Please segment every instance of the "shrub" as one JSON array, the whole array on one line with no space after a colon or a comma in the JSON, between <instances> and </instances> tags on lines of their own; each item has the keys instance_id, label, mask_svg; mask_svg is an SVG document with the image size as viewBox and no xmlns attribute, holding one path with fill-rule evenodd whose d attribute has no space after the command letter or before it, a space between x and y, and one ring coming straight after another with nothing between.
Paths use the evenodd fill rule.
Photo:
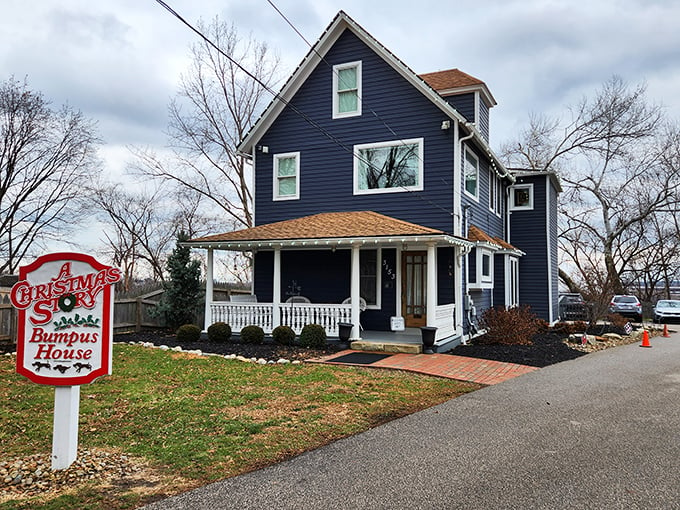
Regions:
<instances>
[{"instance_id":1,"label":"shrub","mask_svg":"<svg viewBox=\"0 0 680 510\"><path fill-rule=\"evenodd\" d=\"M250 325L243 328L240 333L241 342L248 344L259 344L263 343L264 339L264 332L262 328L254 325Z\"/></svg>"},{"instance_id":2,"label":"shrub","mask_svg":"<svg viewBox=\"0 0 680 510\"><path fill-rule=\"evenodd\" d=\"M288 326L279 326L274 329L272 333L272 337L275 343L282 345L292 345L296 337L296 335L292 328Z\"/></svg>"},{"instance_id":3,"label":"shrub","mask_svg":"<svg viewBox=\"0 0 680 510\"><path fill-rule=\"evenodd\" d=\"M231 337L232 332L231 327L227 324L223 322L216 322L208 327L207 332L208 340L212 342L225 343L229 341Z\"/></svg>"},{"instance_id":4,"label":"shrub","mask_svg":"<svg viewBox=\"0 0 680 510\"><path fill-rule=\"evenodd\" d=\"M199 342L201 334L201 330L198 326L191 324L184 324L177 329L176 334L177 341L182 343L185 342Z\"/></svg>"},{"instance_id":5,"label":"shrub","mask_svg":"<svg viewBox=\"0 0 680 510\"><path fill-rule=\"evenodd\" d=\"M540 329L540 323L536 315L531 312L530 307L526 306L505 309L501 307L490 308L484 311L480 321L480 325L487 330L486 335L480 341L484 343L514 345L528 345L532 343L532 338Z\"/></svg>"},{"instance_id":6,"label":"shrub","mask_svg":"<svg viewBox=\"0 0 680 510\"><path fill-rule=\"evenodd\" d=\"M326 345L327 336L323 326L316 324L309 324L304 326L300 335L300 343L303 347L314 348L320 348Z\"/></svg>"}]
</instances>

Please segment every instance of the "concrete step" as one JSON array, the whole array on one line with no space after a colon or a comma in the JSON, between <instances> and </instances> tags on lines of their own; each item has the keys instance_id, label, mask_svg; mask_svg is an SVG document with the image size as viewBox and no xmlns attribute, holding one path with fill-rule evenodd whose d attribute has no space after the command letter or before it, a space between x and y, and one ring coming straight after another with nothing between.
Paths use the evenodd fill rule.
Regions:
<instances>
[{"instance_id":1,"label":"concrete step","mask_svg":"<svg viewBox=\"0 0 680 510\"><path fill-rule=\"evenodd\" d=\"M381 352L397 353L418 354L422 353L422 344L418 343L405 343L393 342L371 341L358 340L350 343L350 348L354 350Z\"/></svg>"}]
</instances>

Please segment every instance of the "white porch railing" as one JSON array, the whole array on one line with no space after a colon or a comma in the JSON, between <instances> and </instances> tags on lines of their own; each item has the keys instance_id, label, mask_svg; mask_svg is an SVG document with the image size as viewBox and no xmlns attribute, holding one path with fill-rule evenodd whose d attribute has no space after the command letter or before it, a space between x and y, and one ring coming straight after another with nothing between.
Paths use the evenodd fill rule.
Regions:
<instances>
[{"instance_id":1,"label":"white porch railing","mask_svg":"<svg viewBox=\"0 0 680 510\"><path fill-rule=\"evenodd\" d=\"M290 326L298 335L306 324L318 324L324 327L328 336L333 337L338 336L339 332L338 323L345 322L351 322L351 304L317 304L295 303L281 303L279 306L280 318L279 324ZM244 327L250 325L260 326L267 335L272 333L274 326L274 303L251 303L213 302L210 307L212 319L210 323L221 321L229 324L234 332L238 332Z\"/></svg>"},{"instance_id":2,"label":"white porch railing","mask_svg":"<svg viewBox=\"0 0 680 510\"><path fill-rule=\"evenodd\" d=\"M456 332L454 315L455 313L455 304L451 303L452 304L441 305L437 306L435 312L435 322L434 326L438 328L435 337L435 341L453 336Z\"/></svg>"}]
</instances>

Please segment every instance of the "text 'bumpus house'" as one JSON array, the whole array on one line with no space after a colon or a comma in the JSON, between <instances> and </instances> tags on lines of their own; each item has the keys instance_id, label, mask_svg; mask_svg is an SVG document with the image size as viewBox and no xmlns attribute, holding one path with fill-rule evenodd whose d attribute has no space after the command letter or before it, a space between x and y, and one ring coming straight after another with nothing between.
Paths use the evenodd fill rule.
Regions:
<instances>
[{"instance_id":1,"label":"text 'bumpus house'","mask_svg":"<svg viewBox=\"0 0 680 510\"><path fill-rule=\"evenodd\" d=\"M340 12L238 147L252 162L255 223L253 228L194 239L188 245L208 250L207 296L212 296L212 250L250 251L254 254L252 299L239 302L206 302L206 325L222 319L236 331L247 324L258 324L267 332L284 323L299 332L306 323L322 324L330 336L338 336L338 322L353 323L352 338L378 338L383 342L423 326L436 327L436 350L447 350L477 331L476 320L486 307L528 304L548 322L557 318L556 201L559 183L547 173L511 172L496 158L489 146L490 110L496 103L485 83L456 69L418 76L347 15Z\"/></svg>"}]
</instances>

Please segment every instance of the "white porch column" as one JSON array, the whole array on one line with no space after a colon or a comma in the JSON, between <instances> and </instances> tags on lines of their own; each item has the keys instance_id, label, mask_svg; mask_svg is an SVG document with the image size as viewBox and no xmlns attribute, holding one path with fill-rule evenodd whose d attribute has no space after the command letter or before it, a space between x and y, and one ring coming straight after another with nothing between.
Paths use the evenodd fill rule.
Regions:
<instances>
[{"instance_id":1,"label":"white porch column","mask_svg":"<svg viewBox=\"0 0 680 510\"><path fill-rule=\"evenodd\" d=\"M351 300L351 320L353 325L351 339L360 339L360 246L358 243L352 245L351 262L351 290L350 294Z\"/></svg>"},{"instance_id":2,"label":"white porch column","mask_svg":"<svg viewBox=\"0 0 680 510\"><path fill-rule=\"evenodd\" d=\"M427 326L434 326L436 321L436 312L438 291L437 286L437 268L436 245L435 243L429 243L427 249L427 300L426 304Z\"/></svg>"},{"instance_id":3,"label":"white porch column","mask_svg":"<svg viewBox=\"0 0 680 510\"><path fill-rule=\"evenodd\" d=\"M463 270L463 258L467 251L462 247L455 247L454 266L454 281L455 303L455 321L456 333L462 336L463 332L464 308Z\"/></svg>"},{"instance_id":4,"label":"white porch column","mask_svg":"<svg viewBox=\"0 0 680 510\"><path fill-rule=\"evenodd\" d=\"M273 285L273 310L272 327L275 328L280 325L280 320L281 282L281 248L276 246L274 250Z\"/></svg>"},{"instance_id":5,"label":"white porch column","mask_svg":"<svg viewBox=\"0 0 680 510\"><path fill-rule=\"evenodd\" d=\"M211 305L213 301L213 287L214 283L213 278L214 254L212 248L208 248L207 253L206 278L205 303L204 328L204 332L207 332L208 328L212 323Z\"/></svg>"}]
</instances>

